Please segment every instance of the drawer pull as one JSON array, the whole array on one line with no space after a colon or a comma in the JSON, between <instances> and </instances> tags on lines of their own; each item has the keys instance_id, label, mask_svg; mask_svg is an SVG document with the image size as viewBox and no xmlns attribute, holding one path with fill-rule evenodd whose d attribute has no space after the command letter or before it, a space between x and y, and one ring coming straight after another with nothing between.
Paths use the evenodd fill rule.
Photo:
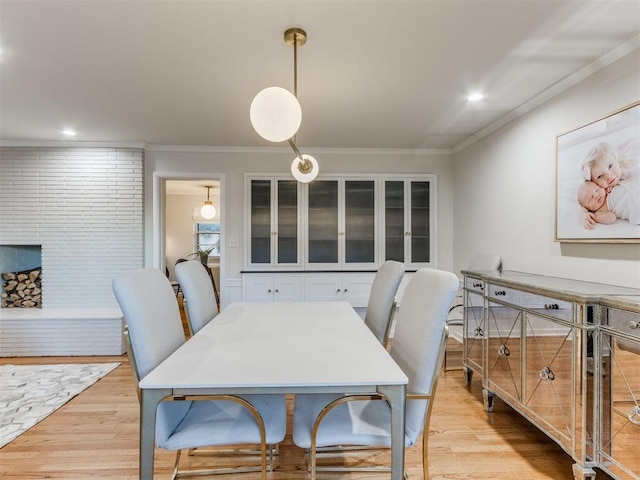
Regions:
<instances>
[{"instance_id":1,"label":"drawer pull","mask_svg":"<svg viewBox=\"0 0 640 480\"><path fill-rule=\"evenodd\" d=\"M477 337L483 337L484 335L483 329L479 327L477 327L474 331L474 336Z\"/></svg>"},{"instance_id":2,"label":"drawer pull","mask_svg":"<svg viewBox=\"0 0 640 480\"><path fill-rule=\"evenodd\" d=\"M473 283L472 286L474 288L480 288L482 287L482 283Z\"/></svg>"},{"instance_id":3,"label":"drawer pull","mask_svg":"<svg viewBox=\"0 0 640 480\"><path fill-rule=\"evenodd\" d=\"M553 371L549 367L545 367L540 371L539 375L542 380L548 380L552 381L555 379L555 375Z\"/></svg>"},{"instance_id":4,"label":"drawer pull","mask_svg":"<svg viewBox=\"0 0 640 480\"><path fill-rule=\"evenodd\" d=\"M557 304L545 304L544 307L546 309L558 310L559 309L559 305Z\"/></svg>"},{"instance_id":5,"label":"drawer pull","mask_svg":"<svg viewBox=\"0 0 640 480\"><path fill-rule=\"evenodd\" d=\"M631 329L636 329L640 328L640 322L634 321L629 321L628 326Z\"/></svg>"},{"instance_id":6,"label":"drawer pull","mask_svg":"<svg viewBox=\"0 0 640 480\"><path fill-rule=\"evenodd\" d=\"M504 296L506 295L506 291L502 290L503 291L496 291L493 293L497 296Z\"/></svg>"},{"instance_id":7,"label":"drawer pull","mask_svg":"<svg viewBox=\"0 0 640 480\"><path fill-rule=\"evenodd\" d=\"M501 345L498 350L498 355L507 357L510 356L510 352L509 348L505 345Z\"/></svg>"},{"instance_id":8,"label":"drawer pull","mask_svg":"<svg viewBox=\"0 0 640 480\"><path fill-rule=\"evenodd\" d=\"M640 406L637 405L633 407L633 409L629 412L628 417L629 421L635 425L640 426Z\"/></svg>"}]
</instances>

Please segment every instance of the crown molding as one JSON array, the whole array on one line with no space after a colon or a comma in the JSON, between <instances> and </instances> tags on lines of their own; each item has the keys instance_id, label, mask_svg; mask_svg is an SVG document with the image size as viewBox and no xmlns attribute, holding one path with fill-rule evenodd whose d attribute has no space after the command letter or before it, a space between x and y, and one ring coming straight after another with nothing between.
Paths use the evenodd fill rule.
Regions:
<instances>
[{"instance_id":1,"label":"crown molding","mask_svg":"<svg viewBox=\"0 0 640 480\"><path fill-rule=\"evenodd\" d=\"M554 97L586 79L595 73L631 53L640 47L640 33L635 35L616 47L610 50L596 60L570 75L565 77L541 92L525 103L488 126L480 130L452 148L452 153L454 154L468 147L483 138L493 133L505 125L522 116Z\"/></svg>"},{"instance_id":2,"label":"crown molding","mask_svg":"<svg viewBox=\"0 0 640 480\"><path fill-rule=\"evenodd\" d=\"M202 153L233 153L266 154L292 154L290 148L286 147L247 147L235 146L231 147L211 146L170 145L158 144L150 144L146 146L146 151L163 152ZM317 154L363 155L405 155L409 156L424 155L452 155L452 149L409 149L359 148L310 148L302 146L300 149L304 150L304 153Z\"/></svg>"},{"instance_id":3,"label":"crown molding","mask_svg":"<svg viewBox=\"0 0 640 480\"><path fill-rule=\"evenodd\" d=\"M145 149L147 145L143 142L95 142L61 141L33 141L5 139L6 140L0 140L0 147L50 147L73 148L132 148Z\"/></svg>"}]
</instances>

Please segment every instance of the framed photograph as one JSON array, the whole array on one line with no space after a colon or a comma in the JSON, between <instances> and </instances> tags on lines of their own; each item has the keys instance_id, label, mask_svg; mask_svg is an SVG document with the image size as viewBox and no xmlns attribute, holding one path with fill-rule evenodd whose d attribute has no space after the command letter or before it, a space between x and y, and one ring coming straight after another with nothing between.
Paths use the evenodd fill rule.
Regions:
<instances>
[{"instance_id":1,"label":"framed photograph","mask_svg":"<svg viewBox=\"0 0 640 480\"><path fill-rule=\"evenodd\" d=\"M640 243L640 100L605 117L556 137L556 197L555 240L560 242L627 243Z\"/></svg>"}]
</instances>

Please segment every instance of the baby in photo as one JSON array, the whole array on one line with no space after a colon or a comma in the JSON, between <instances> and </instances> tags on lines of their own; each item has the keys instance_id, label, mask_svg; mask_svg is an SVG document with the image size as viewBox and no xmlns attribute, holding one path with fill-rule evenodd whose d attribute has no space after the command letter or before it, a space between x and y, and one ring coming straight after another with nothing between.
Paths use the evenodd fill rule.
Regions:
<instances>
[{"instance_id":1,"label":"baby in photo","mask_svg":"<svg viewBox=\"0 0 640 480\"><path fill-rule=\"evenodd\" d=\"M577 196L579 204L583 207L583 223L586 229L592 229L591 223L612 224L618 219L623 219L635 224L640 224L640 177L635 177L639 180L635 181L631 179L623 181L612 187L611 193L607 193L606 189L591 181L586 181L580 185Z\"/></svg>"},{"instance_id":2,"label":"baby in photo","mask_svg":"<svg viewBox=\"0 0 640 480\"><path fill-rule=\"evenodd\" d=\"M585 181L578 189L577 196L578 202L583 209L582 218L583 226L587 229L594 229L597 223L606 224L614 223L617 218L627 220L631 223L640 224L640 177L638 173L638 163L631 160L620 154L615 147L607 143L600 143L593 148L586 157L582 165L582 173Z\"/></svg>"}]
</instances>

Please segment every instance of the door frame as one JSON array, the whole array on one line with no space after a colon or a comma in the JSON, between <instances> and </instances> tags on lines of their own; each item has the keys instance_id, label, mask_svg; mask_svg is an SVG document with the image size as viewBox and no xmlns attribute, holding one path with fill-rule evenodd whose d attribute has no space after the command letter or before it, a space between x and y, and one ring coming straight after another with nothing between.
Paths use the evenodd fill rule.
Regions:
<instances>
[{"instance_id":1,"label":"door frame","mask_svg":"<svg viewBox=\"0 0 640 480\"><path fill-rule=\"evenodd\" d=\"M166 208L166 182L171 180L192 181L216 181L220 183L220 203L218 207L220 218L220 283L217 287L221 298L224 298L226 271L226 251L225 204L225 174L212 173L154 172L153 177L153 206L152 229L153 233L152 246L152 267L157 268L164 272L166 265L166 227L165 222Z\"/></svg>"}]
</instances>

